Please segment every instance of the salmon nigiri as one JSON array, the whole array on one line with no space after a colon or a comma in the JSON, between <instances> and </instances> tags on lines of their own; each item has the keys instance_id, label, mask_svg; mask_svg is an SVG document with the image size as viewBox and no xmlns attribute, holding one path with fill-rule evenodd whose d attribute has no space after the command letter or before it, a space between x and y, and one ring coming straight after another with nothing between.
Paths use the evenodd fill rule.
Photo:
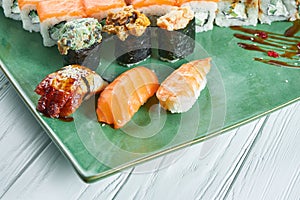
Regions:
<instances>
[{"instance_id":1,"label":"salmon nigiri","mask_svg":"<svg viewBox=\"0 0 300 200\"><path fill-rule=\"evenodd\" d=\"M163 108L172 112L173 113L180 113L188 111L193 105L196 101L200 95L201 90L205 88L207 80L206 81L206 76L210 69L210 64L211 58L208 58L200 60L196 60L183 65L176 70L164 80L159 88L156 93L157 98L158 98L160 103Z\"/></svg>"},{"instance_id":2,"label":"salmon nigiri","mask_svg":"<svg viewBox=\"0 0 300 200\"><path fill-rule=\"evenodd\" d=\"M99 122L104 122L108 124L113 124L115 128L120 128L126 124L138 110L150 97L154 95L157 90L159 86L158 79L155 73L149 69L144 67L136 67L125 72L119 76L111 83L106 87L99 97L96 110Z\"/></svg>"}]
</instances>

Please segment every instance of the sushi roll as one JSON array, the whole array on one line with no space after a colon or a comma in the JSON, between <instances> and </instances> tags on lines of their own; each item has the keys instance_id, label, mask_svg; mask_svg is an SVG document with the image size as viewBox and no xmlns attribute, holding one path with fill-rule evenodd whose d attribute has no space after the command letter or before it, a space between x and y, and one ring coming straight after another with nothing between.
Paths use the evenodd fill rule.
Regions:
<instances>
[{"instance_id":1,"label":"sushi roll","mask_svg":"<svg viewBox=\"0 0 300 200\"><path fill-rule=\"evenodd\" d=\"M215 18L219 0L178 0L178 6L179 6L183 7L188 6L193 10L195 14L196 32L201 32L205 31L212 30Z\"/></svg>"},{"instance_id":2,"label":"sushi roll","mask_svg":"<svg viewBox=\"0 0 300 200\"><path fill-rule=\"evenodd\" d=\"M294 20L299 19L299 14L298 16L299 10L299 8L300 0L292 0L288 1L285 1L286 6L288 11L289 11L290 15L289 16L289 21L296 21Z\"/></svg>"},{"instance_id":3,"label":"sushi roll","mask_svg":"<svg viewBox=\"0 0 300 200\"><path fill-rule=\"evenodd\" d=\"M109 13L106 19L106 23L102 30L110 34L116 35L115 40L115 56L118 63L125 66L129 67L142 61L150 57L151 53L151 32L149 28L147 28L150 24L149 19L143 14L136 10L131 6L126 6L121 11L114 13Z\"/></svg>"},{"instance_id":4,"label":"sushi roll","mask_svg":"<svg viewBox=\"0 0 300 200\"><path fill-rule=\"evenodd\" d=\"M40 32L43 38L43 42L44 46L52 46L56 44L58 39L58 34L60 29L66 22L74 19L87 17L86 16L83 5L81 0L48 0L46 1L41 1L37 6L37 11L40 21Z\"/></svg>"},{"instance_id":5,"label":"sushi roll","mask_svg":"<svg viewBox=\"0 0 300 200\"><path fill-rule=\"evenodd\" d=\"M188 7L180 7L182 8L177 8L173 10L165 15L158 18L157 22L158 28L157 32L158 44L158 53L161 60L171 62L175 62L180 59L184 58L193 53L195 46L195 21L194 12Z\"/></svg>"},{"instance_id":6,"label":"sushi roll","mask_svg":"<svg viewBox=\"0 0 300 200\"><path fill-rule=\"evenodd\" d=\"M166 110L168 110L172 113L180 113L187 112L195 103L200 95L200 93L205 87L207 82L206 75L209 73L211 66L210 62L212 58L205 58L207 59L197 60L184 64L177 69L162 82L156 93L156 95L159 101L161 106Z\"/></svg>"},{"instance_id":7,"label":"sushi roll","mask_svg":"<svg viewBox=\"0 0 300 200\"><path fill-rule=\"evenodd\" d=\"M296 1L294 0L259 0L260 2L260 8L259 19L261 23L271 24L272 22L277 21L285 21L290 19L295 20L296 8Z\"/></svg>"},{"instance_id":8,"label":"sushi roll","mask_svg":"<svg viewBox=\"0 0 300 200\"><path fill-rule=\"evenodd\" d=\"M160 0L162 1L154 0L127 0L127 4L128 3L134 7L136 9L144 14L149 18L151 22L151 26L156 26L156 22L157 18L169 12L173 9L177 7L177 0Z\"/></svg>"},{"instance_id":9,"label":"sushi roll","mask_svg":"<svg viewBox=\"0 0 300 200\"><path fill-rule=\"evenodd\" d=\"M126 4L124 0L103 0L99 1L91 0L83 0L83 4L85 9L85 11L88 17L92 17L97 19L100 21L105 18L106 18L109 12L116 12L122 9Z\"/></svg>"},{"instance_id":10,"label":"sushi roll","mask_svg":"<svg viewBox=\"0 0 300 200\"><path fill-rule=\"evenodd\" d=\"M20 11L22 21L23 29L30 31L30 32L34 31L35 32L39 32L40 30L40 23L39 18L37 12L37 5L41 0L18 0L18 3Z\"/></svg>"},{"instance_id":11,"label":"sushi roll","mask_svg":"<svg viewBox=\"0 0 300 200\"><path fill-rule=\"evenodd\" d=\"M102 38L101 33L102 27L98 20L93 18L84 18L80 19L76 19L71 21L66 22L60 30L59 33L57 45L59 50L60 54L64 55L64 65L76 64L83 65L90 68L94 70L98 67L100 60L99 50L100 48L99 46L101 42Z\"/></svg>"},{"instance_id":12,"label":"sushi roll","mask_svg":"<svg viewBox=\"0 0 300 200\"><path fill-rule=\"evenodd\" d=\"M151 70L145 67L136 67L126 71L119 76L111 83L105 88L98 99L96 114L99 122L103 122L109 124L113 124L116 129L123 127L132 117L147 100L155 94L159 85L158 79L155 73Z\"/></svg>"},{"instance_id":13,"label":"sushi roll","mask_svg":"<svg viewBox=\"0 0 300 200\"><path fill-rule=\"evenodd\" d=\"M220 1L218 4L218 9L216 17L215 22L218 26L225 27L234 26L251 25L256 26L258 21L258 0L228 0L226 1Z\"/></svg>"},{"instance_id":14,"label":"sushi roll","mask_svg":"<svg viewBox=\"0 0 300 200\"><path fill-rule=\"evenodd\" d=\"M3 0L2 2L2 6L4 10L4 15L7 17L11 18L15 20L21 20L20 10L18 4L18 0Z\"/></svg>"}]
</instances>

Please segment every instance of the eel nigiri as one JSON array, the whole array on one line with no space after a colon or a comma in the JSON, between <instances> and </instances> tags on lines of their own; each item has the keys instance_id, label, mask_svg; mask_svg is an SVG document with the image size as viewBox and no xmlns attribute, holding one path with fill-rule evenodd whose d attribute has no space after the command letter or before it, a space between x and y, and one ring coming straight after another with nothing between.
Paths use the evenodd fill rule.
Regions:
<instances>
[{"instance_id":1,"label":"eel nigiri","mask_svg":"<svg viewBox=\"0 0 300 200\"><path fill-rule=\"evenodd\" d=\"M104 122L108 124L113 124L115 128L120 128L126 124L138 110L149 98L155 94L159 85L158 79L155 73L149 69L144 67L135 67L125 72L119 76L103 90L99 97L97 106L97 110L96 110L99 122Z\"/></svg>"},{"instance_id":2,"label":"eel nigiri","mask_svg":"<svg viewBox=\"0 0 300 200\"><path fill-rule=\"evenodd\" d=\"M161 106L165 109L171 111L171 113L180 113L188 111L194 104L200 95L201 90L205 88L207 80L206 81L206 76L210 69L210 64L211 58L205 58L207 59L197 60L184 64L168 76L161 84L159 88L156 93L156 95L159 100Z\"/></svg>"},{"instance_id":3,"label":"eel nigiri","mask_svg":"<svg viewBox=\"0 0 300 200\"><path fill-rule=\"evenodd\" d=\"M41 96L38 102L37 109L46 116L53 118L66 117L70 115L75 112L82 102L82 101L86 100L96 93L102 91L107 84L97 73L85 67L78 65L69 65L64 67L56 72L50 74L43 79L38 85L34 91Z\"/></svg>"}]
</instances>

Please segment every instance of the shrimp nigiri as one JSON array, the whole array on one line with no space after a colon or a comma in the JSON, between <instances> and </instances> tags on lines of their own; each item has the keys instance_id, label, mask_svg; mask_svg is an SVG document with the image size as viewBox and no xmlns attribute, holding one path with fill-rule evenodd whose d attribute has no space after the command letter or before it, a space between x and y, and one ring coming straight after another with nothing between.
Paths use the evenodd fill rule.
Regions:
<instances>
[{"instance_id":1,"label":"shrimp nigiri","mask_svg":"<svg viewBox=\"0 0 300 200\"><path fill-rule=\"evenodd\" d=\"M201 90L205 88L207 80L206 81L206 76L210 69L210 64L211 58L208 58L200 60L196 60L183 65L176 70L163 81L160 86L156 93L156 95L159 100L161 106L165 109L171 111L171 113L180 113L188 111L193 105L196 101L200 95Z\"/></svg>"}]
</instances>

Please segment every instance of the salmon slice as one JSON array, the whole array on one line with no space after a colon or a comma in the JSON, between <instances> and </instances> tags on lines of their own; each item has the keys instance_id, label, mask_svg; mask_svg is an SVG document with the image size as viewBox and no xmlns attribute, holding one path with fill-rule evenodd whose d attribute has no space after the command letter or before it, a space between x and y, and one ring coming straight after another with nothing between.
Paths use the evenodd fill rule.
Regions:
<instances>
[{"instance_id":1,"label":"salmon slice","mask_svg":"<svg viewBox=\"0 0 300 200\"><path fill-rule=\"evenodd\" d=\"M163 108L172 112L173 113L180 113L188 111L193 105L196 101L200 95L201 90L206 86L206 76L210 69L210 64L211 58L205 58L207 59L197 60L184 64L168 76L161 84L159 88L156 93L156 95L159 100L160 104Z\"/></svg>"},{"instance_id":2,"label":"salmon slice","mask_svg":"<svg viewBox=\"0 0 300 200\"><path fill-rule=\"evenodd\" d=\"M37 5L40 1L44 1L42 0L18 0L18 4L20 9L22 10L25 5L29 5L34 6L35 9Z\"/></svg>"},{"instance_id":3,"label":"salmon slice","mask_svg":"<svg viewBox=\"0 0 300 200\"><path fill-rule=\"evenodd\" d=\"M125 72L116 78L113 82L108 85L100 95L98 100L96 113L97 113L99 123L100 122L104 122L108 124L113 124L115 129L120 128L126 124L138 110L150 97L154 95L157 90L159 86L158 78L154 72L147 68L143 67L136 67Z\"/></svg>"},{"instance_id":4,"label":"salmon slice","mask_svg":"<svg viewBox=\"0 0 300 200\"><path fill-rule=\"evenodd\" d=\"M180 6L185 3L192 2L216 2L216 3L220 1L221 0L177 0L177 5Z\"/></svg>"},{"instance_id":5,"label":"salmon slice","mask_svg":"<svg viewBox=\"0 0 300 200\"><path fill-rule=\"evenodd\" d=\"M145 7L155 5L168 5L175 6L177 1L178 0L159 0L161 1L153 0L128 0L127 2L134 6L136 8Z\"/></svg>"},{"instance_id":6,"label":"salmon slice","mask_svg":"<svg viewBox=\"0 0 300 200\"><path fill-rule=\"evenodd\" d=\"M84 5L85 11L88 17L92 17L96 18L100 20L107 17L108 12L114 12L120 9L125 6L126 6L126 2L123 0L82 0Z\"/></svg>"},{"instance_id":7,"label":"salmon slice","mask_svg":"<svg viewBox=\"0 0 300 200\"><path fill-rule=\"evenodd\" d=\"M48 0L46 1L42 1L38 4L37 8L37 12L41 22L42 22L47 19L52 18L57 18L62 17L66 19L70 18L79 17L86 17L82 1L80 0Z\"/></svg>"}]
</instances>

